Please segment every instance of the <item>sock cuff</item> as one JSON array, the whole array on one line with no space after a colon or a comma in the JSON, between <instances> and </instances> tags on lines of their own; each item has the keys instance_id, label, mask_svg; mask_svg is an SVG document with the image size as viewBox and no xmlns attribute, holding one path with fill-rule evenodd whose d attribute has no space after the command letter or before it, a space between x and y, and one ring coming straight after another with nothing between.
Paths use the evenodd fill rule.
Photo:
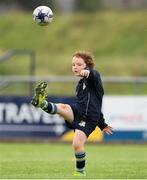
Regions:
<instances>
[{"instance_id":1,"label":"sock cuff","mask_svg":"<svg viewBox=\"0 0 147 180\"><path fill-rule=\"evenodd\" d=\"M57 112L57 107L55 103L51 103L50 101L50 105L52 106L52 109L50 113L52 114L56 114Z\"/></svg>"},{"instance_id":2,"label":"sock cuff","mask_svg":"<svg viewBox=\"0 0 147 180\"><path fill-rule=\"evenodd\" d=\"M76 160L77 159L84 159L86 155L86 153L84 152L77 152L79 153L75 153Z\"/></svg>"},{"instance_id":3,"label":"sock cuff","mask_svg":"<svg viewBox=\"0 0 147 180\"><path fill-rule=\"evenodd\" d=\"M55 103L47 102L47 100L43 100L43 101L40 106L40 108L47 112L48 113L52 114L56 114L57 112L57 105Z\"/></svg>"}]
</instances>

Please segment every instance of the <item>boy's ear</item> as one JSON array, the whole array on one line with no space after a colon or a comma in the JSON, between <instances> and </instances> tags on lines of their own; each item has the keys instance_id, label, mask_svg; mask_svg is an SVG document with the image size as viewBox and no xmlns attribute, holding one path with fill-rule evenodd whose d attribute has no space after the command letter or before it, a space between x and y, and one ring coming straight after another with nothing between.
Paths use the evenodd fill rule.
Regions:
<instances>
[{"instance_id":1,"label":"boy's ear","mask_svg":"<svg viewBox=\"0 0 147 180\"><path fill-rule=\"evenodd\" d=\"M83 69L88 69L88 68L87 64L86 67Z\"/></svg>"},{"instance_id":2,"label":"boy's ear","mask_svg":"<svg viewBox=\"0 0 147 180\"><path fill-rule=\"evenodd\" d=\"M88 70L89 70L89 67L87 66L83 69Z\"/></svg>"}]
</instances>

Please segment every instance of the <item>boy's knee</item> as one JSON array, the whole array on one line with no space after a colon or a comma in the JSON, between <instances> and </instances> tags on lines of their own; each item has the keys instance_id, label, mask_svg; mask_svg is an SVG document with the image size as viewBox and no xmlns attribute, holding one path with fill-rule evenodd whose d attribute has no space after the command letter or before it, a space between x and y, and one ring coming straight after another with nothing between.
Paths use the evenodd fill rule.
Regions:
<instances>
[{"instance_id":1,"label":"boy's knee","mask_svg":"<svg viewBox=\"0 0 147 180\"><path fill-rule=\"evenodd\" d=\"M83 144L79 141L73 141L72 146L75 152L76 151L81 151L82 148L83 150Z\"/></svg>"},{"instance_id":2,"label":"boy's knee","mask_svg":"<svg viewBox=\"0 0 147 180\"><path fill-rule=\"evenodd\" d=\"M74 118L73 112L70 106L71 105L60 103L56 104L57 106L57 113L61 116L66 120L69 122L72 122Z\"/></svg>"},{"instance_id":3,"label":"boy's knee","mask_svg":"<svg viewBox=\"0 0 147 180\"><path fill-rule=\"evenodd\" d=\"M59 103L58 106L60 109L64 110L68 109L68 106L70 105Z\"/></svg>"}]
</instances>

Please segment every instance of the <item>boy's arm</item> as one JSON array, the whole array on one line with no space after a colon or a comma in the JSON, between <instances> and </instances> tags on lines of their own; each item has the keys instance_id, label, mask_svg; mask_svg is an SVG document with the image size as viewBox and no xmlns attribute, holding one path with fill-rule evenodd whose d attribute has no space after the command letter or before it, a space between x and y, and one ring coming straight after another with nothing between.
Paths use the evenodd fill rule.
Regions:
<instances>
[{"instance_id":1,"label":"boy's arm","mask_svg":"<svg viewBox=\"0 0 147 180\"><path fill-rule=\"evenodd\" d=\"M94 72L94 70L90 68L87 68L81 71L81 76L86 78L89 82L91 84L95 84L95 83L98 85L99 91L100 89L103 96L103 92L104 93L101 79L99 73L97 74L95 70ZM113 128L107 124L106 125L102 112L101 115L101 119L98 123L98 127L105 133L109 135L113 134Z\"/></svg>"},{"instance_id":2,"label":"boy's arm","mask_svg":"<svg viewBox=\"0 0 147 180\"><path fill-rule=\"evenodd\" d=\"M92 87L93 85L99 88L103 91L103 87L100 75L98 72L91 68L88 68L87 66L87 68L81 71L81 76L86 78L88 82Z\"/></svg>"},{"instance_id":3,"label":"boy's arm","mask_svg":"<svg viewBox=\"0 0 147 180\"><path fill-rule=\"evenodd\" d=\"M106 123L105 124L105 120L102 113L101 115L101 119L102 120L98 121L98 126L101 130L102 131L107 134L109 135L113 134L113 128Z\"/></svg>"},{"instance_id":4,"label":"boy's arm","mask_svg":"<svg viewBox=\"0 0 147 180\"><path fill-rule=\"evenodd\" d=\"M105 123L105 120L102 113L101 116L101 117L99 121L98 122L98 127L102 130L108 126L109 125Z\"/></svg>"}]
</instances>

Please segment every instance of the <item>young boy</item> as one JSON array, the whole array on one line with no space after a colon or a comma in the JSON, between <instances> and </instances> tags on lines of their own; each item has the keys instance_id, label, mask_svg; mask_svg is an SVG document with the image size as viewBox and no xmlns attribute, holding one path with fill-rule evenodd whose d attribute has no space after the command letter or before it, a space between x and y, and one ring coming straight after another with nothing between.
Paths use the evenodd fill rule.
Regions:
<instances>
[{"instance_id":1,"label":"young boy","mask_svg":"<svg viewBox=\"0 0 147 180\"><path fill-rule=\"evenodd\" d=\"M42 82L36 86L35 93L31 103L35 106L41 108L48 113L53 114L58 114L64 118L66 123L68 127L74 129L73 148L75 154L76 162L76 167L75 176L85 176L85 161L86 155L84 145L89 135L94 131L97 125L103 132L108 134L112 134L112 128L105 123L102 112L101 113L102 100L104 92L101 80L100 75L94 68L94 59L90 53L80 51L75 53L72 58L72 71L75 76L82 77L78 83L76 90L76 102L71 105L59 103L54 103L46 101L46 90L47 84L44 82Z\"/></svg>"}]
</instances>

